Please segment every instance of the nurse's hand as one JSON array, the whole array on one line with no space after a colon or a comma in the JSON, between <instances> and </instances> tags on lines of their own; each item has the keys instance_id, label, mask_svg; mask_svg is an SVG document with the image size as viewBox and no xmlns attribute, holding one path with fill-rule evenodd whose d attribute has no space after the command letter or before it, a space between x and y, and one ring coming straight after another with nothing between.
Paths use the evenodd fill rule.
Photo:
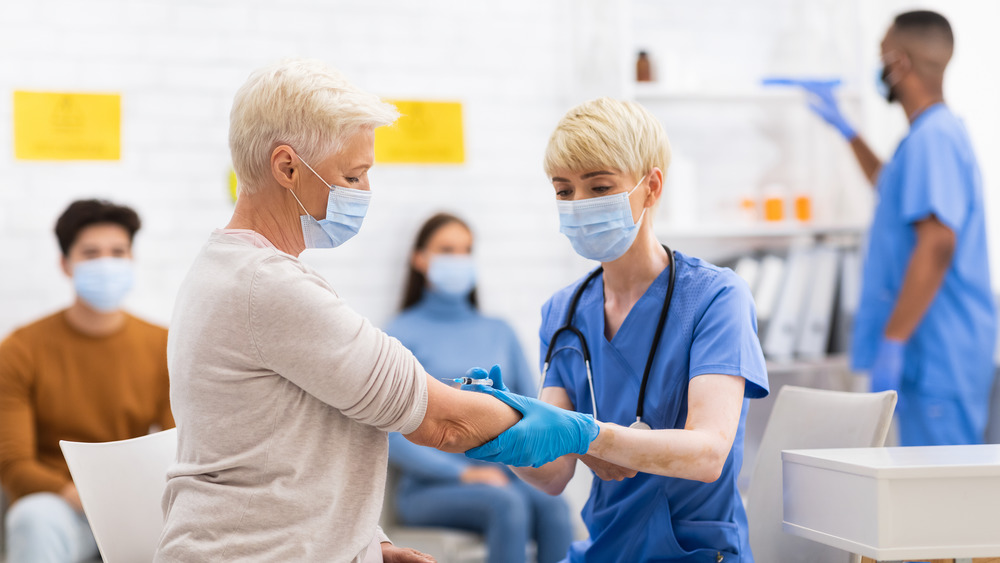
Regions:
<instances>
[{"instance_id":1,"label":"nurse's hand","mask_svg":"<svg viewBox=\"0 0 1000 563\"><path fill-rule=\"evenodd\" d=\"M492 380L492 388L501 391L508 392L509 390L503 382L500 365L493 365L488 374L483 368L475 367L467 371L466 376L475 379L484 379L488 378ZM464 385L460 388L466 390L483 391L486 387L482 385Z\"/></svg>"},{"instance_id":2,"label":"nurse's hand","mask_svg":"<svg viewBox=\"0 0 1000 563\"><path fill-rule=\"evenodd\" d=\"M828 80L800 79L790 78L768 78L763 81L763 85L776 85L795 86L803 89L810 95L808 103L811 110L832 126L836 128L847 141L852 141L858 135L843 115L833 94L835 88L840 87L840 79Z\"/></svg>"},{"instance_id":3,"label":"nurse's hand","mask_svg":"<svg viewBox=\"0 0 1000 563\"><path fill-rule=\"evenodd\" d=\"M636 476L638 471L603 460L590 455L578 456L594 473L599 478L606 481L619 481Z\"/></svg>"},{"instance_id":4,"label":"nurse's hand","mask_svg":"<svg viewBox=\"0 0 1000 563\"><path fill-rule=\"evenodd\" d=\"M477 386L476 391L489 394L522 413L522 419L495 439L465 453L469 458L500 463L517 467L539 467L567 454L585 454L601 430L592 416L562 409L534 399L484 386Z\"/></svg>"},{"instance_id":5,"label":"nurse's hand","mask_svg":"<svg viewBox=\"0 0 1000 563\"><path fill-rule=\"evenodd\" d=\"M877 350L876 360L870 371L871 387L871 392L879 392L889 390L899 391L902 377L904 358L905 342L888 338L883 338Z\"/></svg>"}]
</instances>

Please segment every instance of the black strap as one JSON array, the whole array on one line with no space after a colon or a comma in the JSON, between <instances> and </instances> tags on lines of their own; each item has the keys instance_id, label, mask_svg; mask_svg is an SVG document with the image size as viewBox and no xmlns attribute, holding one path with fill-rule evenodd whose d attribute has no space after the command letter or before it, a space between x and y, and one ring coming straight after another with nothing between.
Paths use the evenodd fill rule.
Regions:
<instances>
[{"instance_id":1,"label":"black strap","mask_svg":"<svg viewBox=\"0 0 1000 563\"><path fill-rule=\"evenodd\" d=\"M576 335L581 345L581 351L585 361L589 363L590 359L589 349L586 341L582 333L573 326L573 321L576 308L579 301L586 287L603 271L603 267L599 267L591 272L576 290L571 300L569 309L563 326L556 330L552 336L546 354L544 362L546 365L550 362L555 346L557 338L564 332L569 331Z\"/></svg>"},{"instance_id":2,"label":"black strap","mask_svg":"<svg viewBox=\"0 0 1000 563\"><path fill-rule=\"evenodd\" d=\"M665 244L663 247L668 254L669 266L670 271L667 291L645 367L639 393L636 411L637 421L642 418L645 392L655 355L668 316L676 279L675 255ZM590 273L577 289L572 298L564 325L554 332L549 345L544 362L548 364L551 359L555 346L556 339L565 331L569 331L575 334L581 344L581 351L586 362L590 361L589 349L583 334L572 326L576 308L581 297L587 286L599 275L603 272L603 267L599 267Z\"/></svg>"},{"instance_id":3,"label":"black strap","mask_svg":"<svg viewBox=\"0 0 1000 563\"><path fill-rule=\"evenodd\" d=\"M645 391L656 351L668 316L674 288L676 276L675 260L673 252L669 248L664 245L664 249L667 251L670 271L667 291L662 309L647 360L640 388L636 411L636 419L641 420L643 410Z\"/></svg>"}]
</instances>

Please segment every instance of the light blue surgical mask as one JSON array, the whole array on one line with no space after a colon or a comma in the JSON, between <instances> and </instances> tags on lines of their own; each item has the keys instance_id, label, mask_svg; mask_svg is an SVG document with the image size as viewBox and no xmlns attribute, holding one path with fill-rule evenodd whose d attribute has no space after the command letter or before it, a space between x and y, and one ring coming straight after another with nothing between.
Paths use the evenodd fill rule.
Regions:
<instances>
[{"instance_id":1,"label":"light blue surgical mask","mask_svg":"<svg viewBox=\"0 0 1000 563\"><path fill-rule=\"evenodd\" d=\"M134 285L134 273L131 260L115 257L105 257L80 262L74 265L72 274L74 286L77 295L88 305L95 310L104 313L108 313L118 310L124 298Z\"/></svg>"},{"instance_id":2,"label":"light blue surgical mask","mask_svg":"<svg viewBox=\"0 0 1000 563\"><path fill-rule=\"evenodd\" d=\"M306 214L300 216L301 226L306 248L334 248L340 246L359 232L368 209L372 192L337 186L328 183L305 161L300 158L305 166L317 176L330 190L325 219L318 220L310 215L293 192L291 193Z\"/></svg>"},{"instance_id":3,"label":"light blue surgical mask","mask_svg":"<svg viewBox=\"0 0 1000 563\"><path fill-rule=\"evenodd\" d=\"M557 202L560 221L560 232L567 236L576 252L582 257L601 262L611 262L621 257L630 248L636 237L645 212L645 208L637 221L633 221L629 196L645 181L645 175L631 191L582 200Z\"/></svg>"},{"instance_id":4,"label":"light blue surgical mask","mask_svg":"<svg viewBox=\"0 0 1000 563\"><path fill-rule=\"evenodd\" d=\"M470 255L449 255L439 254L432 257L430 261L427 277L431 285L435 290L445 294L461 297L469 294L475 286L476 276L474 261Z\"/></svg>"}]
</instances>

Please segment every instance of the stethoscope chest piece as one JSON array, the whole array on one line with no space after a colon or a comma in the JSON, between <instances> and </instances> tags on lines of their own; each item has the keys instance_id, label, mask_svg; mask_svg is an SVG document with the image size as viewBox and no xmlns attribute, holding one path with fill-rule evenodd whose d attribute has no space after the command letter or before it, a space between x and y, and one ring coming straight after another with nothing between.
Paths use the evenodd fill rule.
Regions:
<instances>
[{"instance_id":1,"label":"stethoscope chest piece","mask_svg":"<svg viewBox=\"0 0 1000 563\"><path fill-rule=\"evenodd\" d=\"M641 420L638 420L629 425L629 428L635 429L646 430L650 430L651 428L650 426Z\"/></svg>"}]
</instances>

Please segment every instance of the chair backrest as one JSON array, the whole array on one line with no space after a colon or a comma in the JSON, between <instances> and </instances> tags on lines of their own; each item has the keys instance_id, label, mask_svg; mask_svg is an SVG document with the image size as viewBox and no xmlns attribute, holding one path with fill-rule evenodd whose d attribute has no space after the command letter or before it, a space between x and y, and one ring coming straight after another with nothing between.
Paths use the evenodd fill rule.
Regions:
<instances>
[{"instance_id":1,"label":"chair backrest","mask_svg":"<svg viewBox=\"0 0 1000 563\"><path fill-rule=\"evenodd\" d=\"M176 458L177 430L172 429L128 440L101 443L59 442L79 494L86 514L105 563L125 563L153 560L163 525L161 502L166 483L166 471Z\"/></svg>"},{"instance_id":2,"label":"chair backrest","mask_svg":"<svg viewBox=\"0 0 1000 563\"><path fill-rule=\"evenodd\" d=\"M781 451L791 449L858 447L878 447L884 444L896 402L896 393L892 391L877 393L856 393L805 388L785 385L781 388L761 440L756 463L747 496L747 509L751 547L756 561L828 563L846 563L853 558L846 552L785 533L782 529L783 497Z\"/></svg>"}]
</instances>

